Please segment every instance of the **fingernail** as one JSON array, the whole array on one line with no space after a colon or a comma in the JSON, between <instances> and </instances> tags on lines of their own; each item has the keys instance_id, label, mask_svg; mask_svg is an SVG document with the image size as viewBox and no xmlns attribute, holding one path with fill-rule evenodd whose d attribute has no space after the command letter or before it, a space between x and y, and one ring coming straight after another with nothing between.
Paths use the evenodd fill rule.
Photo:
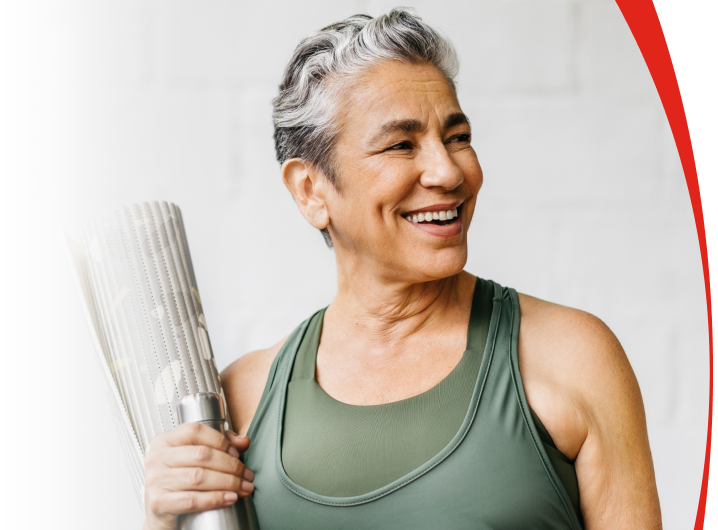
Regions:
<instances>
[{"instance_id":1,"label":"fingernail","mask_svg":"<svg viewBox=\"0 0 718 530\"><path fill-rule=\"evenodd\" d=\"M252 493L255 487L253 483L251 482L246 481L242 481L241 488L243 490L247 492Z\"/></svg>"},{"instance_id":2,"label":"fingernail","mask_svg":"<svg viewBox=\"0 0 718 530\"><path fill-rule=\"evenodd\" d=\"M253 481L255 477L254 473L248 468L245 467L244 472L243 470L242 478L248 481Z\"/></svg>"},{"instance_id":3,"label":"fingernail","mask_svg":"<svg viewBox=\"0 0 718 530\"><path fill-rule=\"evenodd\" d=\"M230 446L229 450L228 451L229 454L234 457L237 458L239 457L239 453L237 449L233 446Z\"/></svg>"},{"instance_id":4,"label":"fingernail","mask_svg":"<svg viewBox=\"0 0 718 530\"><path fill-rule=\"evenodd\" d=\"M228 503L232 503L237 501L239 495L235 492L226 492L224 495L224 501Z\"/></svg>"}]
</instances>

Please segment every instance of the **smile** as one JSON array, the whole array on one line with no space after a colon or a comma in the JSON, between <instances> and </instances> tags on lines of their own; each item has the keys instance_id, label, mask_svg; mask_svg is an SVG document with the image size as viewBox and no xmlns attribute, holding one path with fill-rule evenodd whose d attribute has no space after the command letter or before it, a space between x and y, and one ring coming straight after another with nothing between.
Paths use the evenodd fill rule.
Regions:
<instances>
[{"instance_id":1,"label":"smile","mask_svg":"<svg viewBox=\"0 0 718 530\"><path fill-rule=\"evenodd\" d=\"M458 211L459 207L453 209L437 211L431 211L405 215L404 218L408 221L414 223L429 223L437 225L441 225L452 224L456 218L458 220Z\"/></svg>"}]
</instances>

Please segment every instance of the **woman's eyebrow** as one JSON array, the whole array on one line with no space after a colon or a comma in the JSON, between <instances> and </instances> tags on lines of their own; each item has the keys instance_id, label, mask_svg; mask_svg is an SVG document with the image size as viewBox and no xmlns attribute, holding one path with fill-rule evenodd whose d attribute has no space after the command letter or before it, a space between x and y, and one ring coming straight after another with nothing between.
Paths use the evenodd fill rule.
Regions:
<instances>
[{"instance_id":1,"label":"woman's eyebrow","mask_svg":"<svg viewBox=\"0 0 718 530\"><path fill-rule=\"evenodd\" d=\"M464 124L471 126L468 118L463 112L459 112L449 115L444 123L444 130L446 130L457 125Z\"/></svg>"},{"instance_id":2,"label":"woman's eyebrow","mask_svg":"<svg viewBox=\"0 0 718 530\"><path fill-rule=\"evenodd\" d=\"M422 131L426 126L420 121L415 119L401 119L390 121L382 125L377 133L373 137L370 143L376 143L385 135L395 132L405 132L409 133ZM444 122L444 130L464 123L470 126L470 122L467 116L462 111L448 116Z\"/></svg>"},{"instance_id":3,"label":"woman's eyebrow","mask_svg":"<svg viewBox=\"0 0 718 530\"><path fill-rule=\"evenodd\" d=\"M424 125L421 121L414 119L402 119L390 121L382 125L377 133L371 138L371 143L377 142L385 135L395 132L419 132L424 129Z\"/></svg>"}]
</instances>

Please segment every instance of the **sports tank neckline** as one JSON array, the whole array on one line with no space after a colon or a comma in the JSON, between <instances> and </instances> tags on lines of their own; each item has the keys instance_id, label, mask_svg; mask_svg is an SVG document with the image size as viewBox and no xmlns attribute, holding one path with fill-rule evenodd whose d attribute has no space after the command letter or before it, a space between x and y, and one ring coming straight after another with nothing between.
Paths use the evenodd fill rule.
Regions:
<instances>
[{"instance_id":1,"label":"sports tank neckline","mask_svg":"<svg viewBox=\"0 0 718 530\"><path fill-rule=\"evenodd\" d=\"M578 530L582 528L578 508L567 492L552 456L546 449L526 398L518 361L518 339L521 315L517 291L491 282L494 290L492 316L486 345L467 416L458 433L441 453L409 475L379 490L355 497L330 497L313 494L292 483L282 471L280 444L287 386L297 350L307 331L309 320L305 320L289 336L272 363L260 401L248 431L253 445L240 457L255 474L253 498L262 530L334 530L339 527L366 530L385 528L428 530L449 527L456 530L474 530L478 528L531 528L535 530Z\"/></svg>"},{"instance_id":2,"label":"sports tank neckline","mask_svg":"<svg viewBox=\"0 0 718 530\"><path fill-rule=\"evenodd\" d=\"M476 412L488 366L488 362L493 352L493 345L501 314L500 305L494 303L491 311L485 344L480 360L478 375L474 383L470 401L458 430L451 439L438 453L410 472L387 484L365 493L340 497L316 493L294 482L285 471L282 461L282 442L291 367L285 374L280 385L281 393L279 399L280 407L277 430L277 437L275 449L275 459L277 474L286 487L297 495L316 503L334 506L352 506L371 502L387 495L424 475L438 465L458 447L468 431ZM501 295L500 287L488 280L486 284L493 299ZM469 330L477 324L478 315L473 310L470 317ZM300 345L306 336L309 327L307 324L300 340ZM475 335L469 334L467 345L476 346L468 343ZM485 280L477 279L477 286ZM474 298L478 295L475 287ZM385 405L373 405L378 408Z\"/></svg>"},{"instance_id":3,"label":"sports tank neckline","mask_svg":"<svg viewBox=\"0 0 718 530\"><path fill-rule=\"evenodd\" d=\"M437 455L455 436L464 420L474 391L489 328L494 292L490 283L477 278L467 330L467 344L460 360L444 378L430 389L409 398L383 404L363 406L344 403L333 398L322 389L315 377L316 357L321 335L324 310L317 312L311 319L296 355L288 389L282 440L282 464L287 475L295 483L317 494L335 497L353 497L374 491L407 475Z\"/></svg>"}]
</instances>

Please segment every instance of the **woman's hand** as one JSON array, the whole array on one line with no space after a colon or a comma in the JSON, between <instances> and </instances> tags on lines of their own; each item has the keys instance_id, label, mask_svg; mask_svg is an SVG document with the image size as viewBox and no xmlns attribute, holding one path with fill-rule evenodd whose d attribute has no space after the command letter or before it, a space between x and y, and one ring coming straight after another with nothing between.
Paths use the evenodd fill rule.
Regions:
<instances>
[{"instance_id":1,"label":"woman's hand","mask_svg":"<svg viewBox=\"0 0 718 530\"><path fill-rule=\"evenodd\" d=\"M240 497L248 497L254 489L254 475L238 458L240 453L248 449L250 440L229 430L225 436L208 426L197 423L187 423L154 438L145 456L145 495L146 517L144 530L176 530L179 515L231 506Z\"/></svg>"}]
</instances>

